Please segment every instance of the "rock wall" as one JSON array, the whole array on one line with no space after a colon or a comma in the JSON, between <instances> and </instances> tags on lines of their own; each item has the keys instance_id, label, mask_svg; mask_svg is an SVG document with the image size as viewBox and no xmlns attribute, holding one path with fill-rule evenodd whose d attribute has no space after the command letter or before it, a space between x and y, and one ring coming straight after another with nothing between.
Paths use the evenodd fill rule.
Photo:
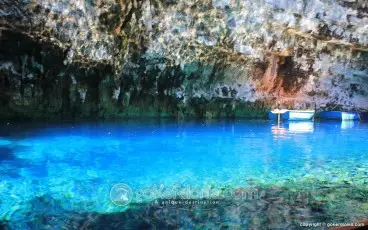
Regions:
<instances>
[{"instance_id":1,"label":"rock wall","mask_svg":"<svg viewBox=\"0 0 368 230\"><path fill-rule=\"evenodd\" d=\"M368 3L363 0L211 0L26 0L2 0L0 6L0 118L66 118L155 117L187 117L210 118L233 117L263 117L270 108L279 105L289 108L304 108L358 110L368 110Z\"/></svg>"}]
</instances>

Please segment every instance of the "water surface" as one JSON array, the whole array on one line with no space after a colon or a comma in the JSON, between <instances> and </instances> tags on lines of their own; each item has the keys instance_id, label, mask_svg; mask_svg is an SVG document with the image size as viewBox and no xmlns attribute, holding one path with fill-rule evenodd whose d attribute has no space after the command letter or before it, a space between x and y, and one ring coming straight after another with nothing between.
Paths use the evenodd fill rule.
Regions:
<instances>
[{"instance_id":1,"label":"water surface","mask_svg":"<svg viewBox=\"0 0 368 230\"><path fill-rule=\"evenodd\" d=\"M363 206L357 207L360 217L368 211L368 200L366 187L368 183L368 124L356 122L297 122L283 123L279 128L275 123L267 121L195 122L129 121L131 122L117 122L47 125L2 124L0 132L0 192L2 199L0 205L1 218L7 220L15 226L24 220L34 206L42 206L36 214L51 213L55 212L55 204L45 207L34 201L41 197L58 202L58 206L62 211L110 213L125 210L111 203L109 196L112 186L119 183L125 183L135 191L142 189L162 187L169 188L176 186L202 188L206 186L219 187L245 188L257 185L284 186L292 181L318 181L327 184L340 184L348 186L358 186L364 194L356 202ZM147 200L158 198L147 195ZM310 189L310 184L305 184L306 190ZM335 198L336 203L344 198Z\"/></svg>"}]
</instances>

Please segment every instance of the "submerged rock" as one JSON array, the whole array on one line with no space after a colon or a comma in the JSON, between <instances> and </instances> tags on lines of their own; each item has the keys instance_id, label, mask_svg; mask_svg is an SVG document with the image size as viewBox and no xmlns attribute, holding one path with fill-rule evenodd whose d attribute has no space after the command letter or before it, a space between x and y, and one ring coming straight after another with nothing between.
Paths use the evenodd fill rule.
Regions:
<instances>
[{"instance_id":1,"label":"submerged rock","mask_svg":"<svg viewBox=\"0 0 368 230\"><path fill-rule=\"evenodd\" d=\"M329 195L322 191L313 191L308 186L303 190L293 192L287 187L266 187L261 188L265 196L253 199L251 198L243 199L221 199L215 204L201 204L189 205L183 204L167 205L167 200L163 199L156 200L150 203L144 203L132 204L124 211L113 213L81 212L75 212L73 213L66 211L61 215L54 211L51 218L47 219L47 214L42 225L47 226L51 226L56 223L63 224L65 229L79 229L83 227L90 229L176 229L181 228L185 229L213 227L252 229L259 228L275 228L290 229L299 228L301 223L330 223L339 222L343 223L362 220L366 216L367 212L359 199L354 198L350 198L326 200L324 198ZM336 196L344 196L349 193L342 193L338 190L333 190ZM51 207L46 207L46 211L55 205L59 203L54 201L52 203L48 202ZM27 225L32 226L34 221L28 221ZM37 219L43 216L38 214ZM357 189L353 187L350 189ZM213 202L216 200L209 200Z\"/></svg>"},{"instance_id":2,"label":"submerged rock","mask_svg":"<svg viewBox=\"0 0 368 230\"><path fill-rule=\"evenodd\" d=\"M165 1L105 0L96 1L74 0L69 1L41 0L22 1L18 0L5 0L0 3L0 91L1 117L64 118L107 117L194 117L207 118L230 117L263 117L268 109L276 104L291 108L310 108L315 104L319 107L368 110L368 52L367 3L363 1L275 1L189 1L185 0Z\"/></svg>"}]
</instances>

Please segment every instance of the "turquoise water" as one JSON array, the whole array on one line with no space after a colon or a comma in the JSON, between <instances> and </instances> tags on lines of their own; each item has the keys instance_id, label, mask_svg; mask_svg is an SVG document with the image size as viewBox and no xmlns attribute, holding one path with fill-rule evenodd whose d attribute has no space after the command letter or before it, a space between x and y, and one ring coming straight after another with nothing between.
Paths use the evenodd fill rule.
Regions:
<instances>
[{"instance_id":1,"label":"turquoise water","mask_svg":"<svg viewBox=\"0 0 368 230\"><path fill-rule=\"evenodd\" d=\"M237 188L246 188L258 185L267 186L284 186L290 182L317 181L327 184L340 184L362 188L363 197L356 200L360 205L360 213L368 213L368 196L366 198L368 182L368 124L356 122L297 122L283 123L279 128L275 123L267 121L195 122L147 122L132 121L113 123L53 124L43 125L2 124L0 131L0 193L3 198L0 203L0 218L16 228L39 228L22 222L33 221L25 215L38 215L60 212L56 215L65 215L69 212L77 213L90 212L109 213L127 210L129 206L122 207L114 205L110 199L110 190L115 184L122 183L129 185L133 193L144 189L181 187L202 188L209 186L216 188L226 187ZM51 205L31 211L35 206L34 201L41 197L46 197L58 202L58 211ZM160 194L146 194L140 201L137 196L133 196L132 203L147 202L157 198L162 198ZM335 196L334 202L339 201Z\"/></svg>"}]
</instances>

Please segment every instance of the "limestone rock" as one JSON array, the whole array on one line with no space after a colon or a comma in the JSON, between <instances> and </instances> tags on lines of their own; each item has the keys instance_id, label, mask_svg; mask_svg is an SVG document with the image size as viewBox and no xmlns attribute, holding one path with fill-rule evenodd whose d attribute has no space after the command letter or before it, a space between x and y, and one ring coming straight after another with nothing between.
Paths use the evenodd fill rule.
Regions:
<instances>
[{"instance_id":1,"label":"limestone rock","mask_svg":"<svg viewBox=\"0 0 368 230\"><path fill-rule=\"evenodd\" d=\"M147 116L167 117L263 117L268 109L277 104L291 108L309 108L315 105L319 108L332 108L368 110L368 4L363 0L350 1L344 0L323 1L319 0L266 0L262 1L214 0L173 0L169 1L105 0L2 0L0 4L0 103L3 109L0 113L0 117L66 118Z\"/></svg>"}]
</instances>

